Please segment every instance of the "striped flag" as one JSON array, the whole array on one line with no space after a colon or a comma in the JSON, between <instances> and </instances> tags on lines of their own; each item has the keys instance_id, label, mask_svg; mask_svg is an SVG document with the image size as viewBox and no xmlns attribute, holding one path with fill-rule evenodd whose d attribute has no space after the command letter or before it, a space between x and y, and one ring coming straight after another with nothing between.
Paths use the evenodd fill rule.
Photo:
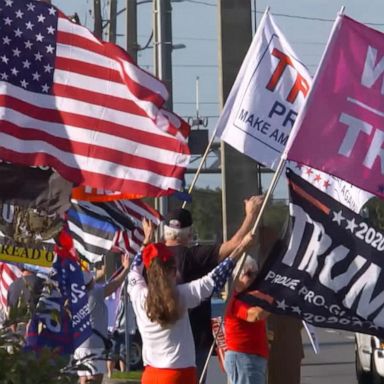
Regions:
<instances>
[{"instance_id":1,"label":"striped flag","mask_svg":"<svg viewBox=\"0 0 384 384\"><path fill-rule=\"evenodd\" d=\"M117 240L119 246L127 250L130 255L133 256L139 251L144 238L144 234L141 221L144 217L158 227L163 219L159 212L158 212L148 204L140 200L122 200L116 202L117 206L124 212L135 221L135 229L125 229L119 232Z\"/></svg>"},{"instance_id":2,"label":"striped flag","mask_svg":"<svg viewBox=\"0 0 384 384\"><path fill-rule=\"evenodd\" d=\"M108 254L114 244L118 229L117 225L113 223L107 212L93 204L73 201L72 207L67 212L67 217L68 227L72 237L75 248L80 256L91 263L101 261L104 255Z\"/></svg>"},{"instance_id":3,"label":"striped flag","mask_svg":"<svg viewBox=\"0 0 384 384\"><path fill-rule=\"evenodd\" d=\"M158 227L162 219L161 215L153 208L148 204L140 200L126 200L104 203L94 203L83 201L78 201L72 200L72 207L67 212L67 217L68 227L74 242L74 246L81 257L92 263L101 261L104 256L108 255L114 245L127 250L129 254L134 255L139 249L144 238L141 221L145 218L151 221Z\"/></svg>"},{"instance_id":4,"label":"striped flag","mask_svg":"<svg viewBox=\"0 0 384 384\"><path fill-rule=\"evenodd\" d=\"M7 307L7 298L8 290L13 281L22 276L21 270L18 266L11 264L0 262L0 302L4 309L8 308Z\"/></svg>"},{"instance_id":5,"label":"striped flag","mask_svg":"<svg viewBox=\"0 0 384 384\"><path fill-rule=\"evenodd\" d=\"M160 195L172 190L180 189L185 169L189 161L189 151L186 141L189 131L188 125L177 116L161 109L168 96L165 86L158 80L136 66L128 55L120 48L112 44L99 41L85 28L70 21L55 7L42 2L19 0L3 0L0 12L2 23L0 34L0 157L5 160L26 165L49 165L64 177L74 183L93 187L148 196Z\"/></svg>"}]
</instances>

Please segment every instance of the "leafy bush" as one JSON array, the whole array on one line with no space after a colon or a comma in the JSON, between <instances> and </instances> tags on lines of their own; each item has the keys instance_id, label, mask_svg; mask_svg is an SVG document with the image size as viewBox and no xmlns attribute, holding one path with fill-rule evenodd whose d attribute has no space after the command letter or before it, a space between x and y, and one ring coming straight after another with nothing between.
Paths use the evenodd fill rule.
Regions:
<instances>
[{"instance_id":1,"label":"leafy bush","mask_svg":"<svg viewBox=\"0 0 384 384\"><path fill-rule=\"evenodd\" d=\"M77 378L75 375L68 373L63 370L68 362L67 359L59 355L56 351L49 348L43 348L39 353L23 351L23 338L18 334L9 332L5 327L0 330L0 383L5 384L50 384L54 383L61 384L68 384L77 383Z\"/></svg>"}]
</instances>

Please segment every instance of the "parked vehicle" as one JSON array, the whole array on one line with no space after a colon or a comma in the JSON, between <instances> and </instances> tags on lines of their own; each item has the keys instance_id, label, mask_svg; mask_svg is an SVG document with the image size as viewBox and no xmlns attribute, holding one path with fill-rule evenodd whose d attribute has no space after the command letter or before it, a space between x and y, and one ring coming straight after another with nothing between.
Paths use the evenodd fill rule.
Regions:
<instances>
[{"instance_id":1,"label":"parked vehicle","mask_svg":"<svg viewBox=\"0 0 384 384\"><path fill-rule=\"evenodd\" d=\"M355 362L357 379L359 384L384 384L384 340L382 340L377 337L371 335L356 333L355 336Z\"/></svg>"}]
</instances>

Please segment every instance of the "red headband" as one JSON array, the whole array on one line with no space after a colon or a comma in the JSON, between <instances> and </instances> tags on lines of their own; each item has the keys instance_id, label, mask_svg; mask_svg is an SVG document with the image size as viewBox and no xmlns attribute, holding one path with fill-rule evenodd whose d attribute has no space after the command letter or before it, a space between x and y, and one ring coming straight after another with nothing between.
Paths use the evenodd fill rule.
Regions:
<instances>
[{"instance_id":1,"label":"red headband","mask_svg":"<svg viewBox=\"0 0 384 384\"><path fill-rule=\"evenodd\" d=\"M142 255L144 266L148 269L151 263L154 258L158 257L161 261L166 262L172 257L172 254L166 245L162 243L151 243L145 247L142 252Z\"/></svg>"}]
</instances>

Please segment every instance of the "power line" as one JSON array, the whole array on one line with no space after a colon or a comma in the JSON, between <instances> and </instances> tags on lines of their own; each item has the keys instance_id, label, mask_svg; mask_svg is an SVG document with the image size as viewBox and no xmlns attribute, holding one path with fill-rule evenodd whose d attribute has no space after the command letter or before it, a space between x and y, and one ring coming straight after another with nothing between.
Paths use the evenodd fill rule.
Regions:
<instances>
[{"instance_id":1,"label":"power line","mask_svg":"<svg viewBox=\"0 0 384 384\"><path fill-rule=\"evenodd\" d=\"M218 119L221 116L217 115L205 115L206 118ZM191 116L189 115L178 115L184 119L188 118L189 117Z\"/></svg>"},{"instance_id":2,"label":"power line","mask_svg":"<svg viewBox=\"0 0 384 384\"><path fill-rule=\"evenodd\" d=\"M171 66L178 68L176 67L185 68L218 68L218 65L210 64L174 64ZM153 64L146 64L140 63L140 66L148 68L153 67Z\"/></svg>"},{"instance_id":3,"label":"power line","mask_svg":"<svg viewBox=\"0 0 384 384\"><path fill-rule=\"evenodd\" d=\"M187 105L196 104L196 101L190 101L192 102L186 101L177 101L179 102L174 102L174 104ZM205 102L201 101L198 103L208 105L216 105L220 103L217 101L207 101Z\"/></svg>"},{"instance_id":4,"label":"power line","mask_svg":"<svg viewBox=\"0 0 384 384\"><path fill-rule=\"evenodd\" d=\"M199 0L184 0L187 2L198 4L209 6L216 7L216 4L203 1Z\"/></svg>"},{"instance_id":5,"label":"power line","mask_svg":"<svg viewBox=\"0 0 384 384\"><path fill-rule=\"evenodd\" d=\"M291 18L300 19L313 21L330 22L334 22L335 20L336 19L331 19L315 17L311 17L296 15L292 15L280 13L276 13L272 12L273 16ZM383 23L363 22L362 23L367 25L382 26L384 25ZM256 13L260 14L264 14L264 12L260 11L256 11Z\"/></svg>"},{"instance_id":6,"label":"power line","mask_svg":"<svg viewBox=\"0 0 384 384\"><path fill-rule=\"evenodd\" d=\"M329 22L333 22L336 20L334 19L323 18L317 17L312 17L297 15L278 13L272 12L273 16L290 18L306 20L312 21ZM187 2L199 4L214 7L218 6L214 3L210 3L205 1L195 0L184 0ZM362 22L363 24L375 26L384 26L384 23L364 22ZM252 13L256 12L258 14L264 14L264 11L258 11L252 10Z\"/></svg>"}]
</instances>

